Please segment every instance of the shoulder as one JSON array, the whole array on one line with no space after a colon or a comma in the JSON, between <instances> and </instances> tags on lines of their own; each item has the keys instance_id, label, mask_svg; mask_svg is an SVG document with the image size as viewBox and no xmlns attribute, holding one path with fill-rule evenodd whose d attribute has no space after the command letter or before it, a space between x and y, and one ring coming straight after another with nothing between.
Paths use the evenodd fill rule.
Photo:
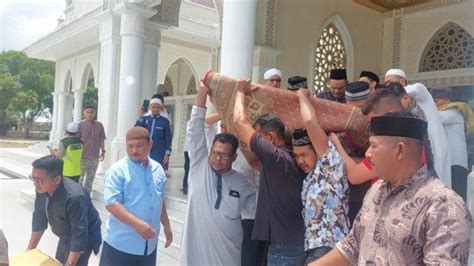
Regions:
<instances>
[{"instance_id":1,"label":"shoulder","mask_svg":"<svg viewBox=\"0 0 474 266\"><path fill-rule=\"evenodd\" d=\"M79 200L83 200L83 196L84 198L86 193L81 185L67 178L63 178L63 183L66 194L67 201L68 200L73 200L71 201Z\"/></svg>"},{"instance_id":2,"label":"shoulder","mask_svg":"<svg viewBox=\"0 0 474 266\"><path fill-rule=\"evenodd\" d=\"M127 157L124 157L117 161L112 165L110 167L108 170L106 175L117 174L118 172L122 172L122 168L123 169L128 167L128 161Z\"/></svg>"}]
</instances>

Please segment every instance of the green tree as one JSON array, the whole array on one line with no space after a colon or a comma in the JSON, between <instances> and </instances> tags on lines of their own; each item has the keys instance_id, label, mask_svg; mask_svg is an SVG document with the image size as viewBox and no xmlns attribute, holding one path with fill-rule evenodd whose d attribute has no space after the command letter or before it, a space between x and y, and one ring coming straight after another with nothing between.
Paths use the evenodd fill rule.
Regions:
<instances>
[{"instance_id":1,"label":"green tree","mask_svg":"<svg viewBox=\"0 0 474 266\"><path fill-rule=\"evenodd\" d=\"M17 51L0 52L0 91L1 95L0 104L0 122L16 121L26 123L27 130L31 127L32 123L40 116L46 113L53 110L53 101L51 93L54 89L55 64L51 62L29 58L24 52Z\"/></svg>"},{"instance_id":2,"label":"green tree","mask_svg":"<svg viewBox=\"0 0 474 266\"><path fill-rule=\"evenodd\" d=\"M87 88L85 92L84 91L83 102L83 106L86 106L91 105L97 108L98 100L98 90L94 85L94 76L93 78L92 74L87 83Z\"/></svg>"},{"instance_id":3,"label":"green tree","mask_svg":"<svg viewBox=\"0 0 474 266\"><path fill-rule=\"evenodd\" d=\"M11 98L9 103L7 107L7 113L12 118L19 122L24 122L26 131L26 136L28 137L33 122L35 118L32 114L32 110L34 110L39 103L38 96L36 92L32 90L24 91L17 92L15 96Z\"/></svg>"},{"instance_id":4,"label":"green tree","mask_svg":"<svg viewBox=\"0 0 474 266\"><path fill-rule=\"evenodd\" d=\"M21 86L19 82L18 82L16 78L8 73L0 75L0 96L1 94L0 101L0 121L5 121L9 120L7 114L6 110L9 104L11 98L13 98L16 94L18 92L21 90Z\"/></svg>"}]
</instances>

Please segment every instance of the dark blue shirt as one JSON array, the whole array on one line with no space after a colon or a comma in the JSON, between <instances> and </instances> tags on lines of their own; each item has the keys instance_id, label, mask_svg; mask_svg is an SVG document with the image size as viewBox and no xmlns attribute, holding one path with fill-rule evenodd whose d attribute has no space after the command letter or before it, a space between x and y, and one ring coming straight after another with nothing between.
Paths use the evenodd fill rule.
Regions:
<instances>
[{"instance_id":1,"label":"dark blue shirt","mask_svg":"<svg viewBox=\"0 0 474 266\"><path fill-rule=\"evenodd\" d=\"M151 140L153 141L153 145L150 153L150 157L154 160L162 164L164 156L171 154L171 149L172 137L170 123L168 119L162 116L146 115L137 120L135 126L145 127L150 133Z\"/></svg>"},{"instance_id":2,"label":"dark blue shirt","mask_svg":"<svg viewBox=\"0 0 474 266\"><path fill-rule=\"evenodd\" d=\"M91 201L89 195L80 184L66 178L63 178L57 189L51 196L47 193L36 193L35 206L32 222L32 232L44 231L47 227L49 223L54 234L58 236L62 241L69 244L70 251L77 252L85 252L91 249L98 249L102 241L101 236L101 221L98 213Z\"/></svg>"},{"instance_id":3,"label":"dark blue shirt","mask_svg":"<svg viewBox=\"0 0 474 266\"><path fill-rule=\"evenodd\" d=\"M302 214L302 207L301 194L303 182L306 175L297 165L291 150L281 147L277 147L257 133L251 137L250 147L262 163L262 169L260 174L258 197L254 228L251 239L269 241L272 243L291 245L304 245L304 226Z\"/></svg>"}]
</instances>

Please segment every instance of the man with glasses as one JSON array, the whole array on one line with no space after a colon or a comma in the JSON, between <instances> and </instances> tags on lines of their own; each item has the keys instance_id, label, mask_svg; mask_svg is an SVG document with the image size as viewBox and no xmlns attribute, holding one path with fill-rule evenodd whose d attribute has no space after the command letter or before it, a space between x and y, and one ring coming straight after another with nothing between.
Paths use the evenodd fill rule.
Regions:
<instances>
[{"instance_id":1,"label":"man with glasses","mask_svg":"<svg viewBox=\"0 0 474 266\"><path fill-rule=\"evenodd\" d=\"M87 191L79 184L69 179L62 177L63 167L63 161L53 156L46 156L34 161L32 165L33 169L30 178L34 183L36 190L36 196L32 222L32 232L27 250L35 249L48 225L49 224L53 233L59 237L59 241L56 252L56 259L65 265L88 265L88 261L92 251L97 254L102 241L101 236L101 221L97 211L93 205Z\"/></svg>"},{"instance_id":2,"label":"man with glasses","mask_svg":"<svg viewBox=\"0 0 474 266\"><path fill-rule=\"evenodd\" d=\"M232 165L237 157L238 140L234 135L227 133L217 134L209 153L206 143L205 131L206 99L209 90L202 83L195 100L187 130L187 135L189 139L189 155L191 163L191 167L189 175L188 208L181 250L180 265L241 265L241 249L243 237L241 222L241 212L244 207L251 209L255 207L256 190L248 181L246 177L232 169Z\"/></svg>"}]
</instances>

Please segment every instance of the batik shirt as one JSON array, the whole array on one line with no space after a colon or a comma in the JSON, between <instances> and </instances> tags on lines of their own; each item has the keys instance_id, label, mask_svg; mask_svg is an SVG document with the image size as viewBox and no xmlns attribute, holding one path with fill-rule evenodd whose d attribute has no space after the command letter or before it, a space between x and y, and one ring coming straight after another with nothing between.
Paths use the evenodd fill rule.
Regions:
<instances>
[{"instance_id":1,"label":"batik shirt","mask_svg":"<svg viewBox=\"0 0 474 266\"><path fill-rule=\"evenodd\" d=\"M305 250L321 247L334 247L336 243L349 233L348 205L349 195L349 188L344 165L344 161L331 141L329 141L327 150L320 160L316 162L315 168L306 178L303 183L302 196L303 209L302 214L304 219L305 231Z\"/></svg>"},{"instance_id":2,"label":"batik shirt","mask_svg":"<svg viewBox=\"0 0 474 266\"><path fill-rule=\"evenodd\" d=\"M429 176L426 166L422 166L419 170L402 185L394 187L387 182L381 179L373 185L365 197L363 206L356 219L349 235L336 244L336 248L353 264L362 265L467 265L469 253L471 230L471 216L462 199L436 177Z\"/></svg>"}]
</instances>

